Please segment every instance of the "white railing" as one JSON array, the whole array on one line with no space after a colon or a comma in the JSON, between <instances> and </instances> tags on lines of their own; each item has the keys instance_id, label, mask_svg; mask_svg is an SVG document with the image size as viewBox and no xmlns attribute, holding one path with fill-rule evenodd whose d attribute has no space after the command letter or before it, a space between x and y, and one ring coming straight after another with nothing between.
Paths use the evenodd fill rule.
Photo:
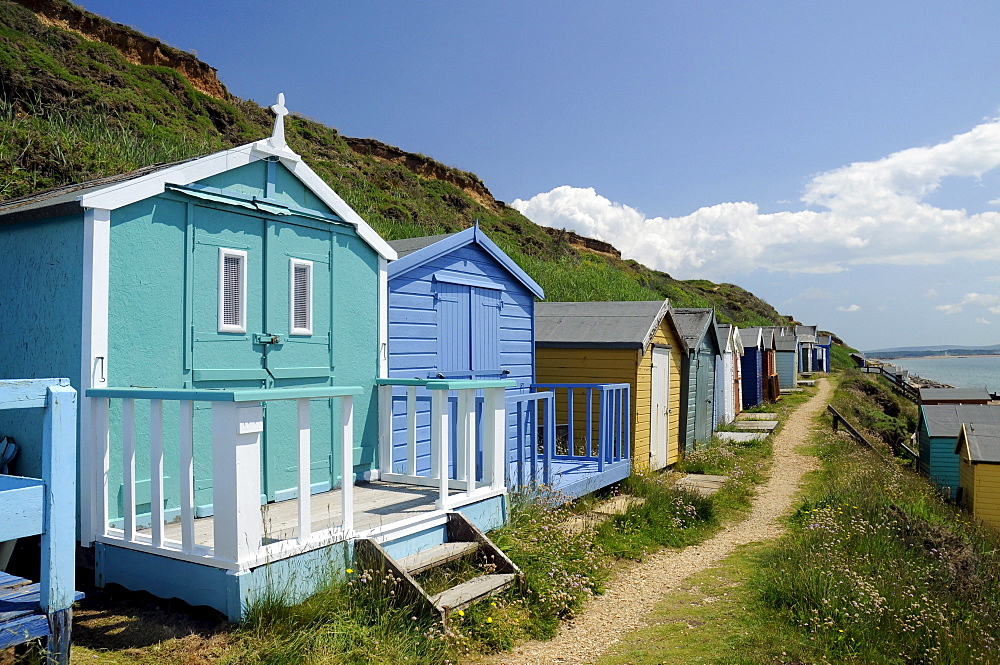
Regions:
<instances>
[{"instance_id":1,"label":"white railing","mask_svg":"<svg viewBox=\"0 0 1000 665\"><path fill-rule=\"evenodd\" d=\"M86 396L92 398L98 459L103 459L96 495L99 532L92 536L100 542L235 570L246 569L349 537L353 532L353 396L362 392L361 387L311 387L303 388L218 390L130 388L87 389ZM296 538L265 544L261 508L261 466L260 443L264 425L263 402L294 399L297 403L297 486L298 506ZM341 524L312 532L310 472L311 451L310 400L335 398L341 400ZM197 542L194 470L196 453L194 405L200 402L211 404L212 528L211 545ZM168 528L164 505L165 486L163 402L178 403L177 458L175 472L179 481L179 528ZM149 529L140 528L136 511L136 401L149 401ZM108 490L111 465L109 415L112 399L121 399L121 446L122 512L120 529L109 522Z\"/></svg>"},{"instance_id":2,"label":"white railing","mask_svg":"<svg viewBox=\"0 0 1000 665\"><path fill-rule=\"evenodd\" d=\"M383 480L438 488L437 509L452 508L489 495L505 492L506 445L506 419L505 388L517 386L513 380L455 380L379 379L380 432L379 477ZM394 445L393 403L405 405L405 445ZM422 405L425 413L429 393L429 442L419 433L418 420ZM430 452L430 467L422 472L418 464L418 449L429 444ZM481 411L482 427L477 426L477 417ZM481 469L477 462L480 452L482 456ZM454 470L452 466L451 454L454 448ZM396 426L397 438L403 433ZM452 409L452 392L456 403ZM476 393L481 390L483 394L481 398ZM483 440L478 441L480 430Z\"/></svg>"}]
</instances>

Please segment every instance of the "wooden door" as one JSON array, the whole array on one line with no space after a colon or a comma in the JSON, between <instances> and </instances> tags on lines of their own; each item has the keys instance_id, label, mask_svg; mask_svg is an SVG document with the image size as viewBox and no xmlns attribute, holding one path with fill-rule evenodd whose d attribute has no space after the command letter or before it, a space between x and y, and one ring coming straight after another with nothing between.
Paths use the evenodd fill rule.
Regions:
<instances>
[{"instance_id":1,"label":"wooden door","mask_svg":"<svg viewBox=\"0 0 1000 665\"><path fill-rule=\"evenodd\" d=\"M194 218L190 276L191 286L191 386L199 388L277 388L308 385L330 385L334 370L332 330L333 310L332 258L334 233L323 225L298 224L198 206ZM297 490L297 420L295 402L265 401L265 427L261 445L262 491L270 502L294 498ZM311 482L316 492L328 489L340 480L335 474L333 406L330 399L311 403ZM198 488L207 491L204 481Z\"/></svg>"},{"instance_id":2,"label":"wooden door","mask_svg":"<svg viewBox=\"0 0 1000 665\"><path fill-rule=\"evenodd\" d=\"M651 382L650 391L650 467L654 470L663 468L668 464L669 450L669 401L670 353L669 349L653 347L652 352Z\"/></svg>"}]
</instances>

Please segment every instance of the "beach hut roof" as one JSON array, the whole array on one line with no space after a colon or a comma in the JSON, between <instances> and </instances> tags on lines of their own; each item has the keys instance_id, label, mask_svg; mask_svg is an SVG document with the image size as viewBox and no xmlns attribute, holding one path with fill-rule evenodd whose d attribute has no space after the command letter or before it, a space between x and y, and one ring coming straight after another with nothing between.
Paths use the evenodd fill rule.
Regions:
<instances>
[{"instance_id":1,"label":"beach hut roof","mask_svg":"<svg viewBox=\"0 0 1000 665\"><path fill-rule=\"evenodd\" d=\"M1000 405L978 404L939 404L922 406L921 410L928 434L932 437L956 437L962 423L988 424L1000 425Z\"/></svg>"},{"instance_id":2,"label":"beach hut roof","mask_svg":"<svg viewBox=\"0 0 1000 665\"><path fill-rule=\"evenodd\" d=\"M776 339L775 343L777 351L796 351L797 340L795 334L790 331L776 331Z\"/></svg>"},{"instance_id":3,"label":"beach hut roof","mask_svg":"<svg viewBox=\"0 0 1000 665\"><path fill-rule=\"evenodd\" d=\"M616 348L647 348L663 320L671 310L668 300L658 301L563 302L538 302L535 309L536 346L544 348L586 348L593 347Z\"/></svg>"},{"instance_id":4,"label":"beach hut roof","mask_svg":"<svg viewBox=\"0 0 1000 665\"><path fill-rule=\"evenodd\" d=\"M962 426L968 447L970 462L977 463L1000 464L1000 425L994 424L969 423ZM960 454L961 442L960 436L955 449L956 454Z\"/></svg>"},{"instance_id":5,"label":"beach hut roof","mask_svg":"<svg viewBox=\"0 0 1000 665\"><path fill-rule=\"evenodd\" d=\"M760 348L763 344L763 335L760 328L741 328L739 332L742 344L746 348Z\"/></svg>"},{"instance_id":6,"label":"beach hut roof","mask_svg":"<svg viewBox=\"0 0 1000 665\"><path fill-rule=\"evenodd\" d=\"M704 337L710 326L712 335L715 339L716 353L720 353L725 348L725 344L722 340L718 326L714 325L714 310L709 308L679 308L673 310L672 315L673 320L687 352L697 349L698 341Z\"/></svg>"},{"instance_id":7,"label":"beach hut roof","mask_svg":"<svg viewBox=\"0 0 1000 665\"><path fill-rule=\"evenodd\" d=\"M794 327L794 333L800 342L809 343L815 343L817 338L817 326L808 326L800 325Z\"/></svg>"},{"instance_id":8,"label":"beach hut roof","mask_svg":"<svg viewBox=\"0 0 1000 665\"><path fill-rule=\"evenodd\" d=\"M388 265L387 275L390 280L417 266L422 265L467 245L475 243L490 255L539 299L544 299L544 290L529 276L482 231L477 221L472 227L456 233L421 237L392 241L388 244L400 257Z\"/></svg>"},{"instance_id":9,"label":"beach hut roof","mask_svg":"<svg viewBox=\"0 0 1000 665\"><path fill-rule=\"evenodd\" d=\"M359 236L384 258L391 260L396 258L396 253L374 230L295 153L288 149L276 131L275 135L263 140L196 158L145 167L130 172L63 186L36 193L0 204L0 224L37 221L89 211L93 214L108 215L112 211L172 190L197 198L234 205L276 215L300 214L354 226ZM300 209L275 199L246 196L201 185L198 181L262 160L279 162L334 213L335 217L321 211Z\"/></svg>"},{"instance_id":10,"label":"beach hut roof","mask_svg":"<svg viewBox=\"0 0 1000 665\"><path fill-rule=\"evenodd\" d=\"M989 401L991 397L990 393L985 389L929 388L919 388L919 397L922 402L952 402L956 403L967 402L976 402Z\"/></svg>"}]
</instances>

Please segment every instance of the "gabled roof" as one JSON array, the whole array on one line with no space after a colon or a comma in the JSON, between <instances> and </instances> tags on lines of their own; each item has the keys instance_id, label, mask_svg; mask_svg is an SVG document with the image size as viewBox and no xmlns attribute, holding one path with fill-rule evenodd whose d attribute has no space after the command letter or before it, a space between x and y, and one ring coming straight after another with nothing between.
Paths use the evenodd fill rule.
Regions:
<instances>
[{"instance_id":1,"label":"gabled roof","mask_svg":"<svg viewBox=\"0 0 1000 665\"><path fill-rule=\"evenodd\" d=\"M989 401L991 397L990 393L985 389L929 388L919 388L919 397L921 402L935 402L939 403L946 402L952 403L977 402Z\"/></svg>"},{"instance_id":2,"label":"gabled roof","mask_svg":"<svg viewBox=\"0 0 1000 665\"><path fill-rule=\"evenodd\" d=\"M815 343L817 340L817 326L811 326L799 325L794 327L794 333L800 343Z\"/></svg>"},{"instance_id":3,"label":"gabled roof","mask_svg":"<svg viewBox=\"0 0 1000 665\"><path fill-rule=\"evenodd\" d=\"M775 334L775 346L777 351L796 351L798 340L793 332L785 330L778 330Z\"/></svg>"},{"instance_id":4,"label":"gabled roof","mask_svg":"<svg viewBox=\"0 0 1000 665\"><path fill-rule=\"evenodd\" d=\"M763 348L763 331L759 328L745 328L739 329L739 333L743 347L746 348Z\"/></svg>"},{"instance_id":5,"label":"gabled roof","mask_svg":"<svg viewBox=\"0 0 1000 665\"><path fill-rule=\"evenodd\" d=\"M744 352L744 348L742 343L739 329L731 324L721 323L717 325L719 338L726 352L735 353L742 356Z\"/></svg>"},{"instance_id":6,"label":"gabled roof","mask_svg":"<svg viewBox=\"0 0 1000 665\"><path fill-rule=\"evenodd\" d=\"M930 437L957 437L962 423L988 424L1000 425L1000 405L978 404L939 404L920 406L921 419L927 432Z\"/></svg>"},{"instance_id":7,"label":"gabled roof","mask_svg":"<svg viewBox=\"0 0 1000 665\"><path fill-rule=\"evenodd\" d=\"M410 254L442 240L457 235L454 233L450 234L443 234L388 241L389 245L396 250L398 258L401 259Z\"/></svg>"},{"instance_id":8,"label":"gabled roof","mask_svg":"<svg viewBox=\"0 0 1000 665\"><path fill-rule=\"evenodd\" d=\"M671 311L669 300L657 301L564 302L540 302L535 305L535 330L536 346L542 348L628 348L647 349L660 325Z\"/></svg>"},{"instance_id":9,"label":"gabled roof","mask_svg":"<svg viewBox=\"0 0 1000 665\"><path fill-rule=\"evenodd\" d=\"M263 159L276 159L341 219L356 228L359 236L381 256L390 260L396 258L396 253L373 229L296 154L286 147L276 147L274 137L200 157L169 164L154 165L128 173L52 189L0 204L0 224L41 220L89 209L111 211L160 194L172 186L186 187L204 179ZM267 209L272 203L257 199L252 202L261 209Z\"/></svg>"},{"instance_id":10,"label":"gabled roof","mask_svg":"<svg viewBox=\"0 0 1000 665\"><path fill-rule=\"evenodd\" d=\"M817 345L824 346L832 346L832 335L819 335L817 338Z\"/></svg>"},{"instance_id":11,"label":"gabled roof","mask_svg":"<svg viewBox=\"0 0 1000 665\"><path fill-rule=\"evenodd\" d=\"M397 277L418 266L422 265L462 247L472 244L476 244L489 254L539 299L544 299L544 290L491 240L486 236L477 223L471 227L456 233L393 241L388 244L398 253L399 259L389 264L387 272L389 280Z\"/></svg>"},{"instance_id":12,"label":"gabled roof","mask_svg":"<svg viewBox=\"0 0 1000 665\"><path fill-rule=\"evenodd\" d=\"M966 445L969 455L969 460L974 463L1000 464L1000 426L993 424L968 423L962 425L960 434L956 442L955 453L961 454L963 441Z\"/></svg>"},{"instance_id":13,"label":"gabled roof","mask_svg":"<svg viewBox=\"0 0 1000 665\"><path fill-rule=\"evenodd\" d=\"M699 342L703 337L714 338L715 352L718 356L724 347L721 341L718 328L715 324L714 310L709 308L679 308L672 311L672 318L684 345L685 351L689 353L697 348Z\"/></svg>"}]
</instances>

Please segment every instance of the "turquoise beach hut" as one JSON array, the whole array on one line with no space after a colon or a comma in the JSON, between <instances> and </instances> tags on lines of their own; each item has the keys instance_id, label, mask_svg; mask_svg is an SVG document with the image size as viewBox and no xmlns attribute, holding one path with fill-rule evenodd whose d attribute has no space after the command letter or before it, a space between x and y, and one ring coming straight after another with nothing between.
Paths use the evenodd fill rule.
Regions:
<instances>
[{"instance_id":1,"label":"turquoise beach hut","mask_svg":"<svg viewBox=\"0 0 1000 665\"><path fill-rule=\"evenodd\" d=\"M918 470L925 475L953 500L960 485L959 472L959 456L956 452L956 444L962 424L991 425L1000 425L1000 405L980 404L942 403L942 404L921 405L918 418L917 437L919 446L918 463Z\"/></svg>"}]
</instances>

